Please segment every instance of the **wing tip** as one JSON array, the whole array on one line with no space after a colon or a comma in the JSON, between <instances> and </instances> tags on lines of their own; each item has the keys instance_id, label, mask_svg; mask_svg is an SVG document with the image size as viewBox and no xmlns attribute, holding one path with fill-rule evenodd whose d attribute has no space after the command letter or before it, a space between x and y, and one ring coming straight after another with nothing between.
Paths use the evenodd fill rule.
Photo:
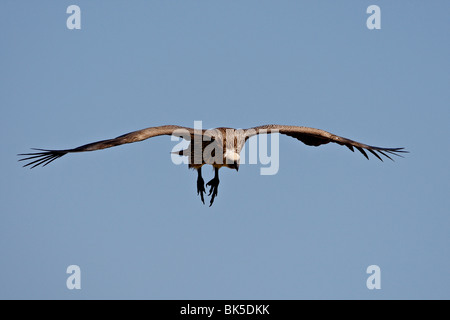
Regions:
<instances>
[{"instance_id":1,"label":"wing tip","mask_svg":"<svg viewBox=\"0 0 450 320\"><path fill-rule=\"evenodd\" d=\"M395 162L395 160L389 155L394 155L398 157L404 158L404 156L400 153L409 153L404 147L396 148L385 148L369 146L371 147L367 148L370 152L377 156L381 161L383 161L381 157L377 154L378 151L378 153Z\"/></svg>"},{"instance_id":2,"label":"wing tip","mask_svg":"<svg viewBox=\"0 0 450 320\"><path fill-rule=\"evenodd\" d=\"M17 156L27 156L17 161L25 161L30 160L30 162L24 164L22 167L26 167L30 166L30 170L34 168L41 165L44 167L49 164L53 161L65 155L68 152L64 150L52 150L44 149L30 148L33 150L44 151L42 152L27 153L21 154L17 154Z\"/></svg>"}]
</instances>

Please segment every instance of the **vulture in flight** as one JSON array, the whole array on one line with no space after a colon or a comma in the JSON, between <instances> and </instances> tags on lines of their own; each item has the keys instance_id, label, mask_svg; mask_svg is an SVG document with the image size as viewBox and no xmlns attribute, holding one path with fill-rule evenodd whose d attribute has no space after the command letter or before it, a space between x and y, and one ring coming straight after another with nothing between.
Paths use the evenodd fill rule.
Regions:
<instances>
[{"instance_id":1,"label":"vulture in flight","mask_svg":"<svg viewBox=\"0 0 450 320\"><path fill-rule=\"evenodd\" d=\"M332 134L323 130L303 126L269 125L260 126L247 129L220 128L209 130L204 130L172 125L164 126L152 127L128 133L115 138L91 143L71 149L56 150L40 149L32 149L39 152L20 154L23 158L18 161L29 161L23 166L33 168L40 165L45 166L57 159L69 153L74 153L104 149L124 144L142 141L156 136L171 135L182 138L190 142L188 148L173 153L188 157L188 167L197 170L197 193L204 204L205 186L201 170L203 165L208 164L213 166L215 170L214 178L205 185L210 187L208 196L211 196L210 207L218 193L219 177L219 168L226 167L239 171L240 153L246 142L250 137L260 134L280 133L294 138L309 146L318 146L332 142L346 147L352 151L356 149L368 159L367 151L383 162L382 156L392 160L391 155L399 156L407 151L402 148L386 148L371 146Z\"/></svg>"}]
</instances>

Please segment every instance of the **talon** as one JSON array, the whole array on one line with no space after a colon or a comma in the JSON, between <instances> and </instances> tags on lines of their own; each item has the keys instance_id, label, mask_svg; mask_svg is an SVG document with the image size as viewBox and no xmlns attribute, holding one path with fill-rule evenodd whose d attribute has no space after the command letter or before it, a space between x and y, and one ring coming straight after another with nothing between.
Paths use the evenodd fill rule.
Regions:
<instances>
[{"instance_id":1,"label":"talon","mask_svg":"<svg viewBox=\"0 0 450 320\"><path fill-rule=\"evenodd\" d=\"M204 197L204 195L205 191L198 190L197 194L200 195L201 200L203 204L205 204Z\"/></svg>"},{"instance_id":2,"label":"talon","mask_svg":"<svg viewBox=\"0 0 450 320\"><path fill-rule=\"evenodd\" d=\"M214 202L215 198L218 194L218 186L220 181L219 180L217 177L215 177L207 183L207 186L210 186L210 188L208 196L211 196L210 206L212 206L213 202Z\"/></svg>"},{"instance_id":3,"label":"talon","mask_svg":"<svg viewBox=\"0 0 450 320\"><path fill-rule=\"evenodd\" d=\"M197 194L200 195L201 200L203 204L205 204L204 197L204 195L206 192L204 184L204 181L202 177L201 176L201 169L198 169L197 189Z\"/></svg>"},{"instance_id":4,"label":"talon","mask_svg":"<svg viewBox=\"0 0 450 320\"><path fill-rule=\"evenodd\" d=\"M201 200L203 203L203 204L205 203L204 199L204 195L206 192L204 185L203 179L201 180L199 180L197 184L197 194L200 195L201 199Z\"/></svg>"},{"instance_id":5,"label":"talon","mask_svg":"<svg viewBox=\"0 0 450 320\"><path fill-rule=\"evenodd\" d=\"M217 196L217 189L216 187L213 193L211 198L209 207L211 207L214 201L216 196Z\"/></svg>"},{"instance_id":6,"label":"talon","mask_svg":"<svg viewBox=\"0 0 450 320\"><path fill-rule=\"evenodd\" d=\"M219 184L219 180L214 178L215 179L213 179L206 184L206 186L209 186L210 188L208 196L210 196L213 192L217 193L218 186Z\"/></svg>"}]
</instances>

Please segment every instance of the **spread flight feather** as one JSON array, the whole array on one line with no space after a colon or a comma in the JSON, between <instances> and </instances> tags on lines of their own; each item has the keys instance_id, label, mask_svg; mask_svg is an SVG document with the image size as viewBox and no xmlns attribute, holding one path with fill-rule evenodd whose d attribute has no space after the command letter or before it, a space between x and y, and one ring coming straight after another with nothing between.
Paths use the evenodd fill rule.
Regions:
<instances>
[{"instance_id":1,"label":"spread flight feather","mask_svg":"<svg viewBox=\"0 0 450 320\"><path fill-rule=\"evenodd\" d=\"M48 149L32 149L40 152L18 154L25 157L18 161L30 161L23 166L33 168L40 165L45 166L57 159L69 153L92 151L118 146L124 144L138 142L154 137L164 135L174 135L186 138L186 135L179 134L182 132L187 132L192 140L196 134L201 135L208 134L203 130L196 130L191 128L173 125L168 125L164 126L151 127L122 135L112 139L103 140L87 144L71 149L54 150ZM345 146L352 151L356 148L360 152L369 160L366 150L382 161L382 156L386 157L393 160L389 155L401 156L401 153L408 152L401 148L386 148L373 146L365 144L336 135L320 129L300 126L272 125L264 125L242 130L235 130L236 134L244 135L244 142L252 136L260 134L268 134L276 132L295 138L309 146L318 146L332 142ZM238 151L243 147L240 145ZM215 140L218 137L214 136Z\"/></svg>"}]
</instances>

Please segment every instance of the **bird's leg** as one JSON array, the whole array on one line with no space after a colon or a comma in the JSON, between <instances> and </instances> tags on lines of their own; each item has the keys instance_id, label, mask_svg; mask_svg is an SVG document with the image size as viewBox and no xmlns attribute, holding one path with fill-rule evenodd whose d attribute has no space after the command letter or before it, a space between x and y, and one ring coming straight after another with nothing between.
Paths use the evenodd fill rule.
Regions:
<instances>
[{"instance_id":1,"label":"bird's leg","mask_svg":"<svg viewBox=\"0 0 450 320\"><path fill-rule=\"evenodd\" d=\"M211 196L210 205L210 206L213 204L214 200L218 193L219 177L219 168L215 168L215 175L213 179L209 181L206 185L211 187L210 188L209 196Z\"/></svg>"},{"instance_id":2,"label":"bird's leg","mask_svg":"<svg viewBox=\"0 0 450 320\"><path fill-rule=\"evenodd\" d=\"M197 194L200 195L201 199L202 202L205 203L204 198L204 193L206 193L205 187L204 185L204 181L202 177L201 168L201 167L197 169L198 174L197 185Z\"/></svg>"}]
</instances>

